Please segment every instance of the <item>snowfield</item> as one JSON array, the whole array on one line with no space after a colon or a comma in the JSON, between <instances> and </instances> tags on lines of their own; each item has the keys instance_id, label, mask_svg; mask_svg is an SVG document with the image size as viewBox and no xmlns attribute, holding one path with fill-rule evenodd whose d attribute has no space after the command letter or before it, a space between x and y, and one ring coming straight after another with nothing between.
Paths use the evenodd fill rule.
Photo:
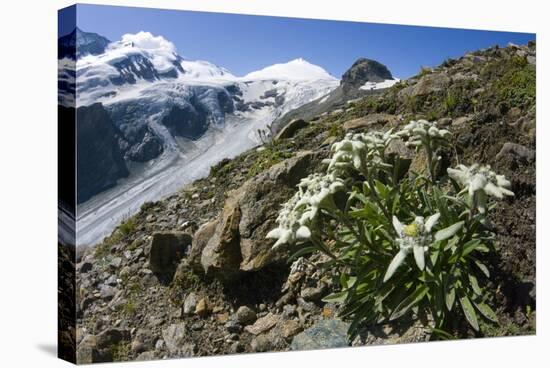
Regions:
<instances>
[{"instance_id":1,"label":"snowfield","mask_svg":"<svg viewBox=\"0 0 550 368\"><path fill-rule=\"evenodd\" d=\"M375 83L377 82L367 82L363 85L359 87L359 89L364 90L375 90L389 88L391 87L400 81L399 79L395 78L393 79L388 79L381 82Z\"/></svg>"}]
</instances>

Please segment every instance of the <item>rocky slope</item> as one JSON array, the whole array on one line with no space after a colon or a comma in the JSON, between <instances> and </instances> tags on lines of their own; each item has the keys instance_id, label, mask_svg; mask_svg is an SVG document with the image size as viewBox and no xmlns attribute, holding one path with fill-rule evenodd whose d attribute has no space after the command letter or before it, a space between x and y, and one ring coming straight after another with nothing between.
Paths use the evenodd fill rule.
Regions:
<instances>
[{"instance_id":1,"label":"rocky slope","mask_svg":"<svg viewBox=\"0 0 550 368\"><path fill-rule=\"evenodd\" d=\"M412 318L409 323L364 326L358 337L350 342L346 336L347 323L338 318L338 306L320 301L322 297L338 287L330 270L320 268L328 260L317 254L288 261L285 251L271 251L271 242L265 239L266 232L273 227L280 204L291 196L299 179L321 167L321 160L328 155L331 143L343 137L346 132L397 127L411 119L424 118L437 121L454 133L453 151L441 152L443 170L457 154L460 161L488 163L511 179L515 197L499 203L492 218L497 238L497 254L487 261L492 265L490 286L495 292L494 306L499 318L499 325L482 324L479 334L458 322L452 334L457 338L527 334L535 333L535 218L536 204L535 43L524 46L495 47L470 53L460 58L447 60L441 65L395 85L381 95L363 97L341 109L302 122L276 141L221 162L212 168L208 177L196 181L162 201L144 204L138 213L121 224L104 242L80 255L77 267L77 357L80 363L119 360L140 360L248 352L424 341L436 338L421 322ZM419 167L423 157L405 151L413 158L412 168Z\"/></svg>"}]
</instances>

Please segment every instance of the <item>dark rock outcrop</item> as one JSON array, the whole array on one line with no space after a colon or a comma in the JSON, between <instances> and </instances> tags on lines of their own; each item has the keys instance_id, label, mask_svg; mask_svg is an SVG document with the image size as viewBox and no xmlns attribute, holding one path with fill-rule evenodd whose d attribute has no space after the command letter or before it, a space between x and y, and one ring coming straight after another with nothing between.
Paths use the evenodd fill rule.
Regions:
<instances>
[{"instance_id":1,"label":"dark rock outcrop","mask_svg":"<svg viewBox=\"0 0 550 368\"><path fill-rule=\"evenodd\" d=\"M389 79L393 79L393 76L386 66L377 61L365 58L359 58L342 76L341 85L345 93L353 89L357 89L367 82L373 82L378 83Z\"/></svg>"},{"instance_id":2,"label":"dark rock outcrop","mask_svg":"<svg viewBox=\"0 0 550 368\"><path fill-rule=\"evenodd\" d=\"M77 171L77 202L81 203L98 193L115 185L118 179L126 177L129 173L118 144L118 138L120 134L115 127L109 115L99 102L90 106L81 107L77 109L77 158L78 162Z\"/></svg>"},{"instance_id":3,"label":"dark rock outcrop","mask_svg":"<svg viewBox=\"0 0 550 368\"><path fill-rule=\"evenodd\" d=\"M185 233L167 232L160 232L152 234L151 247L149 257L150 268L154 272L162 276L166 275L168 280L171 280L173 274L180 260L186 253L191 244L192 238L189 234Z\"/></svg>"}]
</instances>

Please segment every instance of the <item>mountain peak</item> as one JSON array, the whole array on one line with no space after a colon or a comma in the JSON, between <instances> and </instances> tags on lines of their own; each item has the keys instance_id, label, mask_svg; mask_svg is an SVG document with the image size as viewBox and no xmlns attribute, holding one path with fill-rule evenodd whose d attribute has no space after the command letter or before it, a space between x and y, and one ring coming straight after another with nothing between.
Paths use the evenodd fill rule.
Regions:
<instances>
[{"instance_id":1,"label":"mountain peak","mask_svg":"<svg viewBox=\"0 0 550 368\"><path fill-rule=\"evenodd\" d=\"M86 32L75 26L75 29L70 33L58 39L58 60L65 57L74 58L80 58L81 56L102 54L110 43L110 40L96 33Z\"/></svg>"},{"instance_id":2,"label":"mountain peak","mask_svg":"<svg viewBox=\"0 0 550 368\"><path fill-rule=\"evenodd\" d=\"M274 64L258 71L252 72L243 77L243 79L254 80L268 80L275 79L298 80L334 80L336 79L321 67L310 63L302 58L297 58L285 63Z\"/></svg>"},{"instance_id":3,"label":"mountain peak","mask_svg":"<svg viewBox=\"0 0 550 368\"><path fill-rule=\"evenodd\" d=\"M377 61L366 58L360 58L355 61L353 65L342 75L341 84L344 89L356 89L364 85L368 82L378 83L393 79L393 77L391 73L385 65Z\"/></svg>"}]
</instances>

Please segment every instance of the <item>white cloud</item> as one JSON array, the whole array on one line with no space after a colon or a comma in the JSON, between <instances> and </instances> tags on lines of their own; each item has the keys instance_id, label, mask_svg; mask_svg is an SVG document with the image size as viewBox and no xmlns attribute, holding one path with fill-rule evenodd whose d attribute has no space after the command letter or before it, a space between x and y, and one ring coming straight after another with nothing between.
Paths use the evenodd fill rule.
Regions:
<instances>
[{"instance_id":1,"label":"white cloud","mask_svg":"<svg viewBox=\"0 0 550 368\"><path fill-rule=\"evenodd\" d=\"M175 53L176 49L175 45L161 36L155 36L148 32L141 31L135 34L124 34L121 39L122 43L126 44L132 42L135 47L146 50L155 51L165 52L170 53Z\"/></svg>"}]
</instances>

